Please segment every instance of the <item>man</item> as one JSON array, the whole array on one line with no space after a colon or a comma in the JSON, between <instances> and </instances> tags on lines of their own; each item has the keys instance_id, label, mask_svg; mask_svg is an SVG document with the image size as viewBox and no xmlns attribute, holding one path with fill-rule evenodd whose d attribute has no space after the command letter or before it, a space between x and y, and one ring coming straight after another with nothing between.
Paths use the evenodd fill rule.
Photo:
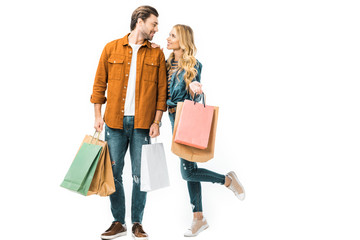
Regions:
<instances>
[{"instance_id":1,"label":"man","mask_svg":"<svg viewBox=\"0 0 360 240\"><path fill-rule=\"evenodd\" d=\"M158 11L151 6L140 6L133 12L130 26L131 32L122 38L111 42L106 45L101 56L95 78L91 100L94 104L95 116L95 126L96 131L102 131L104 122L106 123L105 130L105 139L108 143L113 170L116 192L110 196L111 208L114 220L109 229L101 235L101 239L111 239L126 235L127 229L125 222L125 200L122 176L125 154L129 145L133 180L131 214L132 226L132 234L135 239L147 239L148 237L142 226L142 221L146 198L146 192L140 192L140 169L142 144L150 144L150 137L156 137L160 134L159 129L163 112L166 108L167 85L165 57L160 48L152 48L150 43L158 29ZM107 101L104 117L102 119L101 106ZM107 97L104 96L107 89Z\"/></svg>"}]
</instances>

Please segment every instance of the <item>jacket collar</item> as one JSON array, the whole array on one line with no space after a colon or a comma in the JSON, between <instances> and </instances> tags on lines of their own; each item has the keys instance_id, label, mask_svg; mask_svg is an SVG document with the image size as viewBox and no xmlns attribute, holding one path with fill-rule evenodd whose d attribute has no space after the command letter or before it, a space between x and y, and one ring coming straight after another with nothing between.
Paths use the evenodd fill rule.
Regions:
<instances>
[{"instance_id":1,"label":"jacket collar","mask_svg":"<svg viewBox=\"0 0 360 240\"><path fill-rule=\"evenodd\" d=\"M122 40L122 45L124 46L129 45L128 36L129 38L130 33L128 33L128 34L124 36L121 40ZM146 47L151 48L151 43L147 40L146 39L142 45L143 46L148 46Z\"/></svg>"}]
</instances>

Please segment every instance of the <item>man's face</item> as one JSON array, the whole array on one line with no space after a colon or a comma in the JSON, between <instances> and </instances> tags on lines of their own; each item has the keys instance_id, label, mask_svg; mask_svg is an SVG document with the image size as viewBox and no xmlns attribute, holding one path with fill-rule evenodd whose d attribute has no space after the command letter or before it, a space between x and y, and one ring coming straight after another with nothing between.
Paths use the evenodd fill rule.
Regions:
<instances>
[{"instance_id":1,"label":"man's face","mask_svg":"<svg viewBox=\"0 0 360 240\"><path fill-rule=\"evenodd\" d=\"M144 39L151 40L152 40L155 34L158 30L158 19L155 15L151 14L150 17L149 17L144 21L140 19L139 23L140 31L140 32L144 38Z\"/></svg>"}]
</instances>

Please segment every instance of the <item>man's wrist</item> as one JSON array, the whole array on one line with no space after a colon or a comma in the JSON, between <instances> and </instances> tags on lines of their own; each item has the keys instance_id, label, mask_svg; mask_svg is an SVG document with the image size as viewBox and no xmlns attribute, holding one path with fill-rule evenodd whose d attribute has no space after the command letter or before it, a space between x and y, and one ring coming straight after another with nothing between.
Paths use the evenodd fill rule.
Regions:
<instances>
[{"instance_id":1,"label":"man's wrist","mask_svg":"<svg viewBox=\"0 0 360 240\"><path fill-rule=\"evenodd\" d=\"M162 124L161 121L154 120L153 123L153 124L157 124L160 128Z\"/></svg>"}]
</instances>

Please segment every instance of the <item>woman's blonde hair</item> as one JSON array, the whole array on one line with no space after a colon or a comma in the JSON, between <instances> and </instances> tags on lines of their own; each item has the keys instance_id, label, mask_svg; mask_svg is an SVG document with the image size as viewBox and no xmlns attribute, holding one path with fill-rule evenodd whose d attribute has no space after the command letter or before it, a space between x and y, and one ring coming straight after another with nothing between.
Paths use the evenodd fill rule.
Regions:
<instances>
[{"instance_id":1,"label":"woman's blonde hair","mask_svg":"<svg viewBox=\"0 0 360 240\"><path fill-rule=\"evenodd\" d=\"M178 39L179 39L179 43L180 47L183 51L183 55L181 59L179 59L178 66L178 70L177 75L183 70L185 71L184 78L186 85L186 89L187 89L192 80L196 77L197 71L194 67L197 62L195 56L197 50L194 41L194 36L193 31L191 27L184 25L178 24L173 27L175 31ZM170 71L171 67L171 63L174 58L174 53L171 53L168 59L167 64L167 70Z\"/></svg>"}]
</instances>

